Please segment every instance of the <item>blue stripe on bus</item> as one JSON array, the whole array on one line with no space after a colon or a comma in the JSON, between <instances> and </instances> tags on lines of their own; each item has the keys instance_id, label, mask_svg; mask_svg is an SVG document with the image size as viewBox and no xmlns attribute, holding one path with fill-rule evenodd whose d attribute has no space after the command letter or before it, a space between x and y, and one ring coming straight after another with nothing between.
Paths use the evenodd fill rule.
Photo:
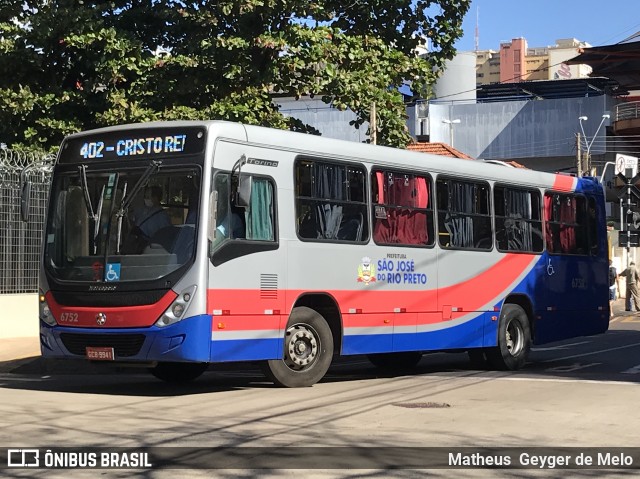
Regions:
<instances>
[{"instance_id":1,"label":"blue stripe on bus","mask_svg":"<svg viewBox=\"0 0 640 479\"><path fill-rule=\"evenodd\" d=\"M419 351L426 351L448 349L458 349L495 346L497 339L497 321L491 321L491 316L498 316L496 312L479 313L477 317L462 324L439 330L416 333L409 333L370 335L344 335L342 354L347 355L374 353L382 353L414 350Z\"/></svg>"},{"instance_id":2,"label":"blue stripe on bus","mask_svg":"<svg viewBox=\"0 0 640 479\"><path fill-rule=\"evenodd\" d=\"M210 361L215 362L248 361L254 360L277 359L281 359L283 355L283 338L262 338L260 339L217 340L211 341L211 346Z\"/></svg>"}]
</instances>

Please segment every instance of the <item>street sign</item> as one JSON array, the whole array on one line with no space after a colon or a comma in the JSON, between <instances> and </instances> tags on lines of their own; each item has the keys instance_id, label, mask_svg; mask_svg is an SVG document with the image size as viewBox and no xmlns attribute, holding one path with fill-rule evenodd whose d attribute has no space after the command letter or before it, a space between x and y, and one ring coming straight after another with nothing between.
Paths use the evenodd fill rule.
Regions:
<instances>
[{"instance_id":1,"label":"street sign","mask_svg":"<svg viewBox=\"0 0 640 479\"><path fill-rule=\"evenodd\" d=\"M627 170L632 170L632 176L636 175L638 171L638 158L628 155L616 154L615 169L615 175L619 174L626 175Z\"/></svg>"}]
</instances>

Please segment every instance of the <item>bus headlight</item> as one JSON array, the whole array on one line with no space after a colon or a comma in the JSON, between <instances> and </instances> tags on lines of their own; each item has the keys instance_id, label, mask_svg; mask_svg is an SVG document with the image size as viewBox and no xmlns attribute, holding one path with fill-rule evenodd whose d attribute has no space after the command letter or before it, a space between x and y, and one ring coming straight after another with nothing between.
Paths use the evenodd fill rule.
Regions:
<instances>
[{"instance_id":1,"label":"bus headlight","mask_svg":"<svg viewBox=\"0 0 640 479\"><path fill-rule=\"evenodd\" d=\"M39 316L41 320L50 326L56 326L57 324L49 307L47 303L45 295L40 292L39 299Z\"/></svg>"},{"instance_id":2,"label":"bus headlight","mask_svg":"<svg viewBox=\"0 0 640 479\"><path fill-rule=\"evenodd\" d=\"M167 309L159 320L154 324L159 327L165 327L175 323L184 318L188 307L194 295L197 286L194 285L182 291L174 301Z\"/></svg>"}]
</instances>

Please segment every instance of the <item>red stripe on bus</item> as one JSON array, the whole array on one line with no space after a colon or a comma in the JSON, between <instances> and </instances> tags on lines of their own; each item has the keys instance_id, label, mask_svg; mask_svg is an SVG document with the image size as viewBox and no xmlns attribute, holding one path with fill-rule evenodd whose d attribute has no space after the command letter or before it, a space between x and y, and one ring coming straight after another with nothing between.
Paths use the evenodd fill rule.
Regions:
<instances>
[{"instance_id":1,"label":"red stripe on bus","mask_svg":"<svg viewBox=\"0 0 640 479\"><path fill-rule=\"evenodd\" d=\"M176 298L177 294L170 290L156 303L147 305L135 306L101 307L88 307L66 306L58 304L50 291L46 293L46 299L50 309L59 325L69 327L116 328L145 327L153 325ZM101 313L105 315L105 323L99 325L97 315Z\"/></svg>"},{"instance_id":2,"label":"red stripe on bus","mask_svg":"<svg viewBox=\"0 0 640 479\"><path fill-rule=\"evenodd\" d=\"M563 192L572 192L575 190L576 178L571 176L563 175L555 175L554 183L552 189L556 191Z\"/></svg>"},{"instance_id":3,"label":"red stripe on bus","mask_svg":"<svg viewBox=\"0 0 640 479\"><path fill-rule=\"evenodd\" d=\"M538 256L523 254L508 254L492 267L480 274L464 282L439 289L439 304L444 305L450 305L454 307L462 307L462 311L477 311L486 306L489 302L502 295L517 277L521 273L535 260Z\"/></svg>"},{"instance_id":4,"label":"red stripe on bus","mask_svg":"<svg viewBox=\"0 0 640 479\"><path fill-rule=\"evenodd\" d=\"M448 306L447 320L451 317L451 308L456 308L455 318L472 311L493 311L493 304L506 295L519 275L537 261L538 256L525 254L508 254L487 270L461 283L438 289L414 291L382 291L370 285L360 290L326 290L317 292L331 295L339 306L342 316L344 327L375 327L388 326L395 323L395 318L418 314L417 324L436 323L432 314L426 316L422 313L440 313ZM235 289L208 289L209 311L228 311L228 315L213 315L213 329L239 330L251 330L270 329L279 323L283 328L286 321L288 308L302 295L316 292L307 290L277 290L277 299L261 299L259 290ZM281 310L282 315L264 315L263 310ZM349 313L358 309L360 313ZM400 324L406 324L403 319ZM272 316L278 316L278 320Z\"/></svg>"},{"instance_id":5,"label":"red stripe on bus","mask_svg":"<svg viewBox=\"0 0 640 479\"><path fill-rule=\"evenodd\" d=\"M212 316L212 332L234 331L267 330L278 330L284 328L288 319L286 315L245 315L241 314L236 316L227 315L221 316Z\"/></svg>"}]
</instances>

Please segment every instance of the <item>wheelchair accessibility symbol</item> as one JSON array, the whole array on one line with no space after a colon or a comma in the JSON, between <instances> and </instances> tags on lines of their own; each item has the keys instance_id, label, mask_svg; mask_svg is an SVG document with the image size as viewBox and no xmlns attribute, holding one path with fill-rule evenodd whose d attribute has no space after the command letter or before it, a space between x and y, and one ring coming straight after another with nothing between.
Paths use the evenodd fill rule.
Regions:
<instances>
[{"instance_id":1,"label":"wheelchair accessibility symbol","mask_svg":"<svg viewBox=\"0 0 640 479\"><path fill-rule=\"evenodd\" d=\"M121 266L120 263L107 263L107 267L105 275L105 281L109 282L116 281L120 281L120 270Z\"/></svg>"},{"instance_id":2,"label":"wheelchair accessibility symbol","mask_svg":"<svg viewBox=\"0 0 640 479\"><path fill-rule=\"evenodd\" d=\"M548 260L547 269L547 273L550 277L551 276L556 273L555 272L554 268L551 262L551 261L550 257Z\"/></svg>"}]
</instances>

